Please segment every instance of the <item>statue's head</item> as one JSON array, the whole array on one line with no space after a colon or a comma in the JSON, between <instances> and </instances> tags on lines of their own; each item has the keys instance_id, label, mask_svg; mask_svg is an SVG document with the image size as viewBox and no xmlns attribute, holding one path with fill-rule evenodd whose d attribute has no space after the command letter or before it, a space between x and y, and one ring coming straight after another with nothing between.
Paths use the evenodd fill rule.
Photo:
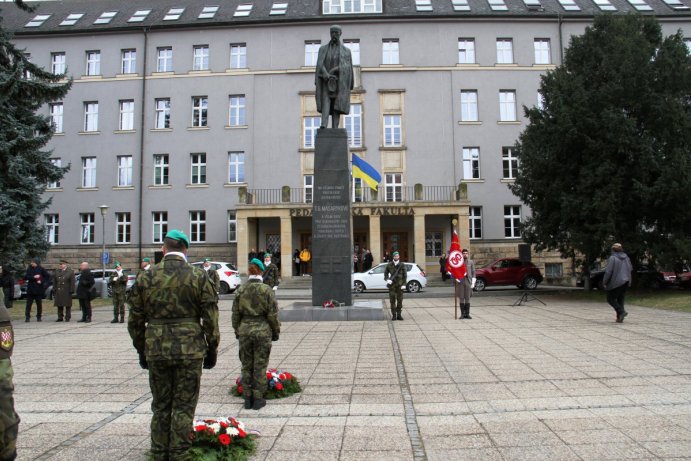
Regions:
<instances>
[{"instance_id":1,"label":"statue's head","mask_svg":"<svg viewBox=\"0 0 691 461\"><path fill-rule=\"evenodd\" d=\"M330 33L331 41L339 41L340 37L341 37L342 31L341 27L338 25L332 25L330 29Z\"/></svg>"}]
</instances>

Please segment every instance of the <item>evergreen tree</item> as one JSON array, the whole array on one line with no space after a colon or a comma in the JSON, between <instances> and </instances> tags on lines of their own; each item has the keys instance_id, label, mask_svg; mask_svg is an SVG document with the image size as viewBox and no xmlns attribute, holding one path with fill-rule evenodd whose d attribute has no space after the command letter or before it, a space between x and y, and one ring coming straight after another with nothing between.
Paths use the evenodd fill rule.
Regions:
<instances>
[{"instance_id":1,"label":"evergreen tree","mask_svg":"<svg viewBox=\"0 0 691 461\"><path fill-rule=\"evenodd\" d=\"M41 216L51 201L43 197L48 181L60 181L68 167L60 168L50 162L50 152L43 149L52 137L52 128L49 117L36 113L44 104L63 98L71 86L71 81L60 83L66 75L55 75L31 63L23 51L16 48L0 22L0 262L18 267L29 257L44 255L48 248ZM17 6L27 8L18 0Z\"/></svg>"},{"instance_id":2,"label":"evergreen tree","mask_svg":"<svg viewBox=\"0 0 691 461\"><path fill-rule=\"evenodd\" d=\"M524 238L539 249L559 250L564 257L584 257L584 267L607 254L613 241L621 242L634 261L646 258L667 260L691 258L691 59L680 32L664 39L655 17L599 15L583 35L572 38L562 65L543 76L540 91L544 98L543 108L524 109L530 122L516 144L521 169L511 191L532 208L532 215L524 224Z\"/></svg>"}]
</instances>

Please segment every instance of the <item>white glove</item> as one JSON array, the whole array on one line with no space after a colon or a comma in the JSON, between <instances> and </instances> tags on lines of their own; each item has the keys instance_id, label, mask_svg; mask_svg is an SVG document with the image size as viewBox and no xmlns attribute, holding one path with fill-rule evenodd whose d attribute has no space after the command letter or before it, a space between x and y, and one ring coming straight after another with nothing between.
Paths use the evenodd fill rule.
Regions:
<instances>
[{"instance_id":1,"label":"white glove","mask_svg":"<svg viewBox=\"0 0 691 461\"><path fill-rule=\"evenodd\" d=\"M279 287L275 286L273 287L273 291L277 291L277 288Z\"/></svg>"},{"instance_id":2,"label":"white glove","mask_svg":"<svg viewBox=\"0 0 691 461\"><path fill-rule=\"evenodd\" d=\"M474 276L471 280L471 288L474 288L476 283L476 279Z\"/></svg>"},{"instance_id":3,"label":"white glove","mask_svg":"<svg viewBox=\"0 0 691 461\"><path fill-rule=\"evenodd\" d=\"M405 288L405 284L403 284L402 283L401 288Z\"/></svg>"},{"instance_id":4,"label":"white glove","mask_svg":"<svg viewBox=\"0 0 691 461\"><path fill-rule=\"evenodd\" d=\"M387 286L390 286L392 284L392 280L387 280L386 282Z\"/></svg>"}]
</instances>

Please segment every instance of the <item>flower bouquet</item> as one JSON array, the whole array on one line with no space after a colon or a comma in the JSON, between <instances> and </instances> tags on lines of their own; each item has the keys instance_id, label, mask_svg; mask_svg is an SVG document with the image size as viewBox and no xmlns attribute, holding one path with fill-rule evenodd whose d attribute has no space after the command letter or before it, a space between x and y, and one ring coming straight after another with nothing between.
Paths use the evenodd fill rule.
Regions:
<instances>
[{"instance_id":1,"label":"flower bouquet","mask_svg":"<svg viewBox=\"0 0 691 461\"><path fill-rule=\"evenodd\" d=\"M267 390L264 396L265 399L275 399L287 397L302 391L301 387L297 378L290 373L271 368L266 372L267 382ZM242 396L243 389L240 376L238 377L234 386L231 388L230 393L235 396Z\"/></svg>"},{"instance_id":2,"label":"flower bouquet","mask_svg":"<svg viewBox=\"0 0 691 461\"><path fill-rule=\"evenodd\" d=\"M192 446L188 451L189 459L195 461L243 461L256 450L254 438L259 432L246 430L243 423L233 418L224 418L197 420L193 421L193 429L190 435Z\"/></svg>"}]
</instances>

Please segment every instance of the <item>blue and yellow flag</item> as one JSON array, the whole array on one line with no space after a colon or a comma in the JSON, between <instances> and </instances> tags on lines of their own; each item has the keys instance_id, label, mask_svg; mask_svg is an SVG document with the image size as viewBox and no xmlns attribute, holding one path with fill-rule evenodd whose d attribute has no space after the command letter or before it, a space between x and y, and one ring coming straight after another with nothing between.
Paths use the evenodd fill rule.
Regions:
<instances>
[{"instance_id":1,"label":"blue and yellow flag","mask_svg":"<svg viewBox=\"0 0 691 461\"><path fill-rule=\"evenodd\" d=\"M373 190L377 191L378 184L381 180L381 176L371 165L353 153L351 154L352 160L352 174L354 178L361 178Z\"/></svg>"}]
</instances>

